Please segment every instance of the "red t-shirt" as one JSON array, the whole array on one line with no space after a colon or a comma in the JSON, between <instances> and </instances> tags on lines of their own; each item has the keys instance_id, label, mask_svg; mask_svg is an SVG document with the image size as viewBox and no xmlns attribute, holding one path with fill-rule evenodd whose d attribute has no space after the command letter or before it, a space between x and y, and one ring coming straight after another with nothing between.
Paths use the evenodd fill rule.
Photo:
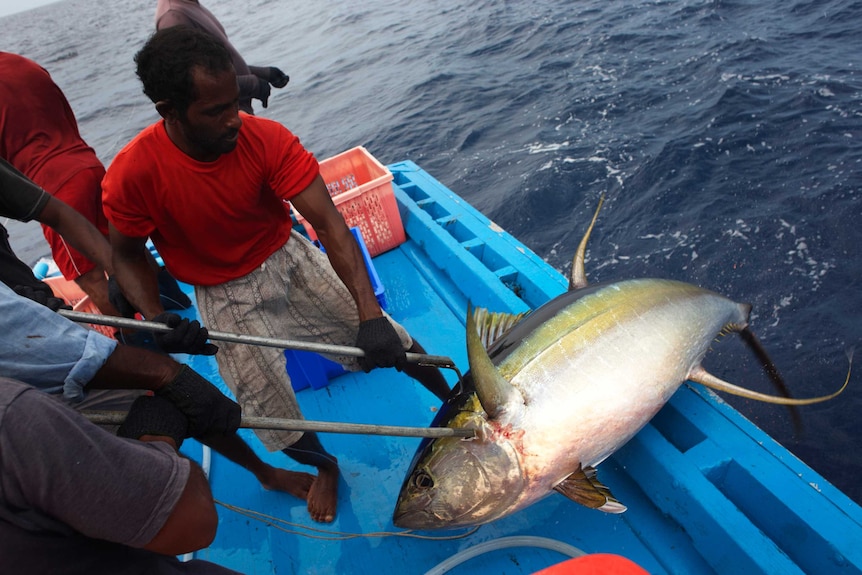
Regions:
<instances>
[{"instance_id":1,"label":"red t-shirt","mask_svg":"<svg viewBox=\"0 0 862 575\"><path fill-rule=\"evenodd\" d=\"M51 194L56 193L68 179L84 169L101 166L99 159L92 148L81 138L75 117L67 100L61 90L53 81L47 71L33 61L13 53L0 52L0 150L0 155L28 177Z\"/></svg>"},{"instance_id":2,"label":"red t-shirt","mask_svg":"<svg viewBox=\"0 0 862 575\"><path fill-rule=\"evenodd\" d=\"M147 127L115 157L103 181L103 206L109 221L123 234L133 237L150 237L172 275L182 281L195 285L215 285L243 276L260 265L289 238L292 224L286 202L309 186L320 171L317 161L301 144L298 138L277 122L244 114L236 148L213 162L200 162L183 153L169 138L162 121Z\"/></svg>"}]
</instances>

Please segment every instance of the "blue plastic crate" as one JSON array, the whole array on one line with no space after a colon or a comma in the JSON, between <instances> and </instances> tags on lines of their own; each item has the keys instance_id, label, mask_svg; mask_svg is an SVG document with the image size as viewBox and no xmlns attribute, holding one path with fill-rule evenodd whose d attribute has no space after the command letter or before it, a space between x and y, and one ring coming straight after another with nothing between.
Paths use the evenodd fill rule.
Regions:
<instances>
[{"instance_id":1,"label":"blue plastic crate","mask_svg":"<svg viewBox=\"0 0 862 575\"><path fill-rule=\"evenodd\" d=\"M381 308L387 310L387 303L385 295L385 289L376 271L370 254L358 227L352 227L350 230L354 236L361 250L373 289L377 300ZM323 251L326 251L317 239L312 242Z\"/></svg>"},{"instance_id":2,"label":"blue plastic crate","mask_svg":"<svg viewBox=\"0 0 862 575\"><path fill-rule=\"evenodd\" d=\"M347 372L341 365L326 358L317 353L292 350L285 350L286 367L293 389L297 391L310 387L317 389L327 386L330 380ZM356 239L362 252L376 298L381 308L385 310L387 306L384 287L380 280L358 227L352 227L351 231ZM315 241L315 245L323 249L319 242Z\"/></svg>"},{"instance_id":3,"label":"blue plastic crate","mask_svg":"<svg viewBox=\"0 0 862 575\"><path fill-rule=\"evenodd\" d=\"M310 387L318 389L328 386L329 380L347 372L341 365L313 352L290 350L285 350L286 368L291 380L292 387L296 391Z\"/></svg>"}]
</instances>

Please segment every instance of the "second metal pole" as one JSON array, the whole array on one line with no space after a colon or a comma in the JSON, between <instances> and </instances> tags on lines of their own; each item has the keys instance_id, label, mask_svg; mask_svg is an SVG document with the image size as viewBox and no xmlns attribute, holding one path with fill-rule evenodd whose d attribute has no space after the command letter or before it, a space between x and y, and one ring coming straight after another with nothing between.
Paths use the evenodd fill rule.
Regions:
<instances>
[{"instance_id":1,"label":"second metal pole","mask_svg":"<svg viewBox=\"0 0 862 575\"><path fill-rule=\"evenodd\" d=\"M334 433L436 438L445 437L454 437L471 438L475 437L475 432L470 429L435 427L412 427L316 421L259 417L243 417L240 424L241 428ZM118 411L82 411L81 413L93 423L105 425L121 425L125 420L127 413Z\"/></svg>"}]
</instances>

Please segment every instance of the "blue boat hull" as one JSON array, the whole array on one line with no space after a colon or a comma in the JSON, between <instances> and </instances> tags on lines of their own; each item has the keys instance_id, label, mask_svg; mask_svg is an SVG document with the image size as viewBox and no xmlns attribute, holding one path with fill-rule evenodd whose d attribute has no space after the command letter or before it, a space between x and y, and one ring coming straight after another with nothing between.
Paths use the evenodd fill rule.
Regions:
<instances>
[{"instance_id":1,"label":"blue boat hull","mask_svg":"<svg viewBox=\"0 0 862 575\"><path fill-rule=\"evenodd\" d=\"M599 468L600 478L629 509L623 515L608 515L585 508L555 494L526 509L459 538L442 540L442 536L465 535L465 530L421 534L428 539L398 536L390 516L419 439L335 434L320 437L342 466L338 516L334 524L323 526L310 521L304 503L287 495L264 491L250 473L213 454L209 478L217 501L268 516L252 518L232 508L219 507L220 526L214 543L195 555L249 574L330 574L425 573L454 555L481 543L506 542L513 536L534 536L557 541L587 552L617 553L631 559L651 573L846 574L862 572L862 509L707 389L685 384L646 428ZM408 240L402 245L373 259L385 291L389 312L409 329L430 353L452 357L463 370L468 366L464 341L467 301L495 311L522 312L536 307L566 290L566 278L412 162L389 165ZM323 387L298 390L297 398L307 419L427 427L439 406L438 400L418 384L395 370L378 370L370 374L344 374ZM493 550L452 569L451 573L527 574L564 560L562 553L530 546ZM265 461L297 470L297 466L281 453L267 454L250 430L241 432ZM213 358L187 358L194 368L220 383ZM188 456L201 461L201 446L190 440L183 448Z\"/></svg>"}]
</instances>

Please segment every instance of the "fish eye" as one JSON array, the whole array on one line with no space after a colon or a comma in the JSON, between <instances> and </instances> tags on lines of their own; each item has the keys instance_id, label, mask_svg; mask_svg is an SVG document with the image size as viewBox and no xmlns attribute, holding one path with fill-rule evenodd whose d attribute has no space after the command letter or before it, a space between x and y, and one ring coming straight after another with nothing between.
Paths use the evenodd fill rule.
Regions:
<instances>
[{"instance_id":1,"label":"fish eye","mask_svg":"<svg viewBox=\"0 0 862 575\"><path fill-rule=\"evenodd\" d=\"M419 471L414 475L413 480L413 484L415 488L422 489L429 489L434 487L434 481L431 475L424 471Z\"/></svg>"}]
</instances>

